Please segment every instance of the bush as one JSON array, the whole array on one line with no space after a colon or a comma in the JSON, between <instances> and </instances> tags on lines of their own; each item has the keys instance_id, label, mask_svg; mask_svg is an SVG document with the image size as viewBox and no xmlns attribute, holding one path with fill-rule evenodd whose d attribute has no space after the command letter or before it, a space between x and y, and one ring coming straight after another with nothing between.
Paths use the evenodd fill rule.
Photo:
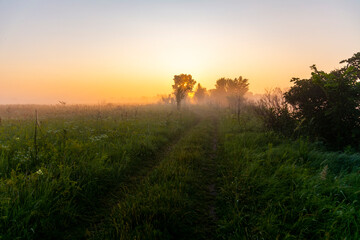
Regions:
<instances>
[{"instance_id":1,"label":"bush","mask_svg":"<svg viewBox=\"0 0 360 240\"><path fill-rule=\"evenodd\" d=\"M267 129L280 132L285 135L291 135L295 127L295 122L291 115L291 110L289 105L285 101L282 91L278 88L268 91L267 91L257 104L255 108L256 114L263 120L264 124Z\"/></svg>"},{"instance_id":2,"label":"bush","mask_svg":"<svg viewBox=\"0 0 360 240\"><path fill-rule=\"evenodd\" d=\"M311 68L313 70L311 79L301 79L295 78L291 80L294 84L289 91L285 93L285 100L294 108L294 117L299 121L301 130L315 139L325 140L326 143L335 148L340 149L348 145L357 146L359 144L360 128L360 110L358 106L360 105L360 84L359 80L360 76L360 51L352 57L340 63L347 63L343 68L326 73L318 70L314 64Z\"/></svg>"}]
</instances>

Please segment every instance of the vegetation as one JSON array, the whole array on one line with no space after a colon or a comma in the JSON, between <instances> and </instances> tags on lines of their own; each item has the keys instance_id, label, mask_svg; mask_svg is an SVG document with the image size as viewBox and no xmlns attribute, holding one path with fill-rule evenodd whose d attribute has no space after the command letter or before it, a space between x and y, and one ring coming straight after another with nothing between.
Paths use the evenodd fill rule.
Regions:
<instances>
[{"instance_id":1,"label":"vegetation","mask_svg":"<svg viewBox=\"0 0 360 240\"><path fill-rule=\"evenodd\" d=\"M329 73L318 71L314 65L311 79L293 79L294 85L284 94L278 89L270 91L256 104L245 102L244 95L248 90L248 80L241 77L233 79L221 78L209 93L199 83L194 97L197 101L210 104L187 105L180 110L180 104L196 84L190 75L175 75L173 87L178 109L172 105L172 95L163 96L164 105L130 106L107 105L91 106L71 106L61 103L57 106L0 106L0 239L360 239L360 196L359 111L359 53L342 62L347 66Z\"/></svg>"},{"instance_id":2,"label":"vegetation","mask_svg":"<svg viewBox=\"0 0 360 240\"><path fill-rule=\"evenodd\" d=\"M213 234L209 231L215 226L209 223L208 209L210 204L206 198L207 194L205 186L209 183L209 164L213 160L208 156L211 152L211 144L214 132L213 123L208 121L203 120L176 144L169 155L164 158L156 169L147 176L133 193L125 196L124 200L118 203L114 208L111 215L103 226L103 231L96 232L95 239L170 239L174 238L181 239L209 239Z\"/></svg>"},{"instance_id":3,"label":"vegetation","mask_svg":"<svg viewBox=\"0 0 360 240\"><path fill-rule=\"evenodd\" d=\"M295 78L291 81L295 84L285 95L286 101L294 107L294 117L300 121L305 132L311 136L325 141L333 147L340 148L348 145L352 145L357 148L360 131L360 111L359 107L360 101L360 84L359 80L360 74L360 51L351 58L340 62L347 64L343 68L326 73L317 69L315 65L310 68L313 70L311 79L299 79Z\"/></svg>"},{"instance_id":4,"label":"vegetation","mask_svg":"<svg viewBox=\"0 0 360 240\"><path fill-rule=\"evenodd\" d=\"M266 91L265 93L254 108L256 115L261 118L266 129L269 130L278 132L286 136L291 136L294 134L294 130L296 130L296 120L292 116L292 110L291 105L287 103L283 95L283 92L278 88Z\"/></svg>"},{"instance_id":5,"label":"vegetation","mask_svg":"<svg viewBox=\"0 0 360 240\"><path fill-rule=\"evenodd\" d=\"M185 74L181 74L179 75L175 75L174 78L174 85L172 85L173 88L176 101L178 110L179 110L181 106L181 102L186 96L188 92L191 92L196 82L197 81L193 80L191 75Z\"/></svg>"},{"instance_id":6,"label":"vegetation","mask_svg":"<svg viewBox=\"0 0 360 240\"><path fill-rule=\"evenodd\" d=\"M236 109L240 103L244 100L244 95L248 90L249 82L248 84L248 79L242 78L242 76L238 77L240 78L229 79L231 78L221 78L216 81L215 87L216 88L211 91L212 96L219 104L223 105L227 105L227 103L230 108L231 107L235 106Z\"/></svg>"},{"instance_id":7,"label":"vegetation","mask_svg":"<svg viewBox=\"0 0 360 240\"><path fill-rule=\"evenodd\" d=\"M359 150L360 118L360 111L359 107L360 103L360 69L359 65L360 59L360 53L357 53L352 57L339 63L346 63L344 67L327 73L318 70L314 64L311 68L312 70L312 76L308 79L304 79L294 78L291 80L294 84L287 92L283 93L278 89L274 91L267 92L259 102L255 108L258 115L262 118L267 129L276 131L288 136L305 136L310 137L312 141L322 141L329 149L340 150L349 147Z\"/></svg>"},{"instance_id":8,"label":"vegetation","mask_svg":"<svg viewBox=\"0 0 360 240\"><path fill-rule=\"evenodd\" d=\"M151 161L156 157L156 153L173 139L177 138L185 128L189 127L197 121L193 113L182 111L181 116L167 107L125 107L110 106L100 109L94 107L90 109L85 108L79 112L77 107L58 108L52 113L56 118L44 118L39 110L40 125L36 147L34 144L34 128L33 119L3 120L1 126L0 171L1 175L0 186L1 203L0 208L0 232L3 239L37 239L41 238L54 239L62 236L62 233L76 225L93 221L90 217L100 207L100 200L102 196L121 183L126 181L128 176L139 170L146 162ZM45 109L44 116L51 116L52 109Z\"/></svg>"},{"instance_id":9,"label":"vegetation","mask_svg":"<svg viewBox=\"0 0 360 240\"><path fill-rule=\"evenodd\" d=\"M219 182L218 207L218 239L359 239L359 221L360 209L359 198L360 180L359 176L360 164L360 155L356 153L348 153L328 152L304 138L292 141L272 132L264 132L261 127L261 120L253 121L239 126L233 118L225 115L221 120L220 133L222 144L218 160L220 166L218 178Z\"/></svg>"},{"instance_id":10,"label":"vegetation","mask_svg":"<svg viewBox=\"0 0 360 240\"><path fill-rule=\"evenodd\" d=\"M204 103L205 98L209 95L208 94L206 88L202 87L200 83L198 83L197 88L195 92L194 97L197 103Z\"/></svg>"}]
</instances>

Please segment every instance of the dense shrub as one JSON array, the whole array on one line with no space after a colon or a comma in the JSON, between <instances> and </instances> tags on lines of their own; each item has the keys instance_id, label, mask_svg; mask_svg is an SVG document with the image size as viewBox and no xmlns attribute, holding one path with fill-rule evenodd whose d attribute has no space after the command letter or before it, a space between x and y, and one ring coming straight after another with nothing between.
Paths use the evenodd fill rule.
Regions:
<instances>
[{"instance_id":1,"label":"dense shrub","mask_svg":"<svg viewBox=\"0 0 360 240\"><path fill-rule=\"evenodd\" d=\"M312 71L312 75L310 79L302 79L296 78L292 79L294 86L284 95L287 103L291 104L294 110L293 115L296 120L298 120L300 129L311 137L323 140L331 146L339 149L349 145L357 146L359 144L360 128L360 84L359 80L360 76L360 51L352 57L341 62L347 64L340 69L331 71L330 73L326 73L317 69L315 65L311 67Z\"/></svg>"}]
</instances>

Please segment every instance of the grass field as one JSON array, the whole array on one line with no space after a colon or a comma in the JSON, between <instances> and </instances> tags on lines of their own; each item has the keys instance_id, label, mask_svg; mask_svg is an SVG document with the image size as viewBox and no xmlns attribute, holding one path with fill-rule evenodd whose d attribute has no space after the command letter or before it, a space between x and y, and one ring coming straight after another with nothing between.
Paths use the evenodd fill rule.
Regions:
<instances>
[{"instance_id":1,"label":"grass field","mask_svg":"<svg viewBox=\"0 0 360 240\"><path fill-rule=\"evenodd\" d=\"M219 239L359 239L360 207L360 157L359 153L329 152L325 151L319 144L311 143L304 138L293 140L287 139L274 133L261 130L261 122L257 122L254 117L244 115L240 124L228 116L222 118L220 129L220 133L222 145L218 160L219 171L218 176L219 181L218 208L219 218L217 235Z\"/></svg>"},{"instance_id":2,"label":"grass field","mask_svg":"<svg viewBox=\"0 0 360 240\"><path fill-rule=\"evenodd\" d=\"M137 106L19 106L0 106L1 125L0 131L0 239L359 239L360 215L360 155L355 152L330 152L325 150L320 143L311 143L305 136L298 139L288 139L273 132L265 131L262 123L251 111L245 112L238 118L226 110L199 106L186 107L179 112L172 106L159 105ZM35 116L35 107L38 112L38 121Z\"/></svg>"}]
</instances>

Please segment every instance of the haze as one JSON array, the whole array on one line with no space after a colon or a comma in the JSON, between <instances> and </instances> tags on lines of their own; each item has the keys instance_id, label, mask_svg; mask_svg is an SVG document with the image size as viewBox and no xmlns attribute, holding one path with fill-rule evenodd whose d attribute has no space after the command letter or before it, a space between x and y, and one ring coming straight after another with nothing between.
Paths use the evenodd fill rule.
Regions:
<instances>
[{"instance_id":1,"label":"haze","mask_svg":"<svg viewBox=\"0 0 360 240\"><path fill-rule=\"evenodd\" d=\"M146 101L157 95L170 93L173 75L183 73L192 74L193 78L207 88L213 88L216 80L222 77L234 78L240 75L249 79L251 93L261 93L266 88L280 87L285 88L290 86L289 80L293 77L309 77L310 72L309 65L316 64L319 69L329 71L340 66L339 61L350 57L356 52L360 51L360 1L333 1L329 0L303 1L123 1L38 1L31 0L21 1L0 1L0 104L37 103L56 104L59 100L71 103L81 103Z\"/></svg>"}]
</instances>

